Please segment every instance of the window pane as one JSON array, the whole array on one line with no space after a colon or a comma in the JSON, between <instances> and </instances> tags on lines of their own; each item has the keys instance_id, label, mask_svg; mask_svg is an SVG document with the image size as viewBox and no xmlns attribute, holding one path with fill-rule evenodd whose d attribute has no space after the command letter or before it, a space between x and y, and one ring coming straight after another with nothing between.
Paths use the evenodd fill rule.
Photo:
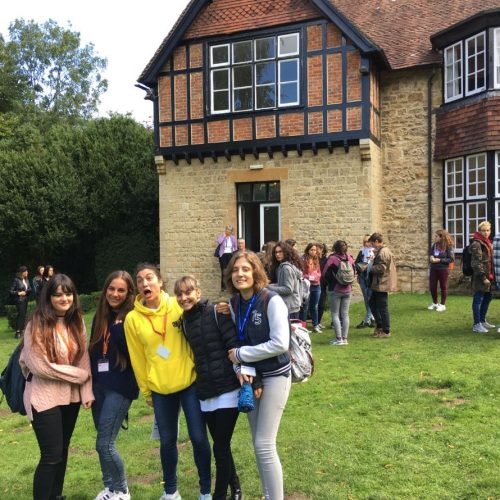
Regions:
<instances>
[{"instance_id":1,"label":"window pane","mask_svg":"<svg viewBox=\"0 0 500 500\"><path fill-rule=\"evenodd\" d=\"M299 39L298 34L292 34L288 35L284 35L279 37L279 56L283 56L296 54L299 52L298 41Z\"/></svg>"},{"instance_id":2,"label":"window pane","mask_svg":"<svg viewBox=\"0 0 500 500\"><path fill-rule=\"evenodd\" d=\"M267 201L267 187L266 183L255 183L253 187L253 201Z\"/></svg>"},{"instance_id":3,"label":"window pane","mask_svg":"<svg viewBox=\"0 0 500 500\"><path fill-rule=\"evenodd\" d=\"M224 111L229 109L229 91L218 91L213 93L213 101L214 99L213 107L214 111Z\"/></svg>"},{"instance_id":4,"label":"window pane","mask_svg":"<svg viewBox=\"0 0 500 500\"><path fill-rule=\"evenodd\" d=\"M222 70L216 70L212 72L213 78L213 90L229 89L229 69L224 69Z\"/></svg>"},{"instance_id":5,"label":"window pane","mask_svg":"<svg viewBox=\"0 0 500 500\"><path fill-rule=\"evenodd\" d=\"M227 45L220 45L222 46L218 46L212 47L212 62L211 60L212 65L219 64L225 64L229 63L229 46Z\"/></svg>"},{"instance_id":6,"label":"window pane","mask_svg":"<svg viewBox=\"0 0 500 500\"><path fill-rule=\"evenodd\" d=\"M242 89L234 89L234 96L233 107L234 111L252 110L252 88L244 88Z\"/></svg>"},{"instance_id":7,"label":"window pane","mask_svg":"<svg viewBox=\"0 0 500 500\"><path fill-rule=\"evenodd\" d=\"M256 84L259 85L264 84L275 83L275 62L270 62L268 63L261 63L256 65Z\"/></svg>"},{"instance_id":8,"label":"window pane","mask_svg":"<svg viewBox=\"0 0 500 500\"><path fill-rule=\"evenodd\" d=\"M293 60L280 62L280 82L294 82L298 80L298 67L297 60L295 59Z\"/></svg>"},{"instance_id":9,"label":"window pane","mask_svg":"<svg viewBox=\"0 0 500 500\"><path fill-rule=\"evenodd\" d=\"M252 84L252 67L249 65L240 66L234 67L233 72L233 84L235 88L251 86Z\"/></svg>"},{"instance_id":10,"label":"window pane","mask_svg":"<svg viewBox=\"0 0 500 500\"><path fill-rule=\"evenodd\" d=\"M255 42L255 60L259 60L275 58L276 54L275 39L273 36L268 38L258 39Z\"/></svg>"},{"instance_id":11,"label":"window pane","mask_svg":"<svg viewBox=\"0 0 500 500\"><path fill-rule=\"evenodd\" d=\"M280 104L292 104L298 102L298 85L295 83L280 84Z\"/></svg>"},{"instance_id":12,"label":"window pane","mask_svg":"<svg viewBox=\"0 0 500 500\"><path fill-rule=\"evenodd\" d=\"M278 182L273 182L269 184L268 189L268 201L280 201L280 183Z\"/></svg>"},{"instance_id":13,"label":"window pane","mask_svg":"<svg viewBox=\"0 0 500 500\"><path fill-rule=\"evenodd\" d=\"M275 107L276 93L274 85L268 85L266 86L257 87L256 91L257 99L257 109L268 108Z\"/></svg>"},{"instance_id":14,"label":"window pane","mask_svg":"<svg viewBox=\"0 0 500 500\"><path fill-rule=\"evenodd\" d=\"M251 184L239 184L238 187L238 201L243 202L247 202L251 201Z\"/></svg>"},{"instance_id":15,"label":"window pane","mask_svg":"<svg viewBox=\"0 0 500 500\"><path fill-rule=\"evenodd\" d=\"M252 47L251 41L244 41L240 42L233 43L233 63L251 62L252 60L251 45Z\"/></svg>"}]
</instances>

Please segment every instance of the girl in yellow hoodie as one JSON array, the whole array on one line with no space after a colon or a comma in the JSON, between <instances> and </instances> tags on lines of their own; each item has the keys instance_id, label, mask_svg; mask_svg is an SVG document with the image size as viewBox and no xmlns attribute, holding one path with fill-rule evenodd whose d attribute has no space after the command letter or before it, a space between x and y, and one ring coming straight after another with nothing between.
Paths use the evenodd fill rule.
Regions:
<instances>
[{"instance_id":1,"label":"girl in yellow hoodie","mask_svg":"<svg viewBox=\"0 0 500 500\"><path fill-rule=\"evenodd\" d=\"M134 308L127 316L125 322L125 333L133 369L138 385L148 404L153 407L160 436L160 453L163 472L164 492L159 500L181 500L177 485L176 469L178 460L177 440L178 436L178 417L181 405L185 416L199 477L200 493L199 500L210 500L211 480L211 453L207 435L206 427L195 390L195 370L192 352L186 339L179 328L179 321L182 311L175 298L170 296L162 290L163 282L158 268L154 264L143 263L136 268L136 284L139 295L135 298Z\"/></svg>"}]
</instances>

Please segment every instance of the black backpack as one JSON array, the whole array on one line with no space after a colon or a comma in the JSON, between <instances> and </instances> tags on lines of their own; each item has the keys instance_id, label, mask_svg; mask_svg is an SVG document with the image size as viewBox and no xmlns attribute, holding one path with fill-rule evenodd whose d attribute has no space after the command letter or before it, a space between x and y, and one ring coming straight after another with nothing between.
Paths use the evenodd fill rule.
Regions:
<instances>
[{"instance_id":1,"label":"black backpack","mask_svg":"<svg viewBox=\"0 0 500 500\"><path fill-rule=\"evenodd\" d=\"M472 258L470 244L463 249L462 258L462 271L465 276L472 276L473 272L473 269L471 263Z\"/></svg>"},{"instance_id":2,"label":"black backpack","mask_svg":"<svg viewBox=\"0 0 500 500\"><path fill-rule=\"evenodd\" d=\"M11 355L7 364L0 377L0 389L3 394L0 403L5 398L9 407L13 413L19 413L26 416L26 412L23 401L23 397L26 381L19 364L19 360L23 345L22 341L15 349ZM31 373L27 378L31 380Z\"/></svg>"}]
</instances>

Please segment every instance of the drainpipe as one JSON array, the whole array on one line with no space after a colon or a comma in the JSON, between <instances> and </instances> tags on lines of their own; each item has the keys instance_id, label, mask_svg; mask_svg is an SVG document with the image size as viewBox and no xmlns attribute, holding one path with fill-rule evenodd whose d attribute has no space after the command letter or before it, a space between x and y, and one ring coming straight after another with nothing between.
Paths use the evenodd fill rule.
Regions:
<instances>
[{"instance_id":1,"label":"drainpipe","mask_svg":"<svg viewBox=\"0 0 500 500\"><path fill-rule=\"evenodd\" d=\"M428 185L428 192L427 199L428 203L427 238L428 240L427 249L431 248L432 242L432 190L433 186L432 177L432 95L433 79L437 70L434 69L427 83L427 163Z\"/></svg>"}]
</instances>

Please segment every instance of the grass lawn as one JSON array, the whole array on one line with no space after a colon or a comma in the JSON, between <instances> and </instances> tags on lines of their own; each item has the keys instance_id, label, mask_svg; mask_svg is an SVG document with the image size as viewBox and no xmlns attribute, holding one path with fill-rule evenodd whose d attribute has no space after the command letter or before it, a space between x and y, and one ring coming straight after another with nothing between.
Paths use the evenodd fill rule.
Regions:
<instances>
[{"instance_id":1,"label":"grass lawn","mask_svg":"<svg viewBox=\"0 0 500 500\"><path fill-rule=\"evenodd\" d=\"M279 434L279 448L284 471L286 498L294 499L500 499L500 442L499 385L500 333L472 334L471 297L450 297L444 314L426 310L431 301L428 295L398 294L390 297L393 337L389 339L372 339L369 329L355 330L363 315L363 304L351 305L351 328L348 346L330 346L331 329L313 337L316 372L309 382L293 386ZM118 447L126 463L132 495L137 500L158 499L162 492L158 441L150 441L152 417L150 409L140 400L132 405L128 431L120 432ZM0 405L0 443L2 458L0 472L0 499L30 499L32 475L38 460L38 447L33 433L25 417L11 414L5 404ZM94 450L95 433L89 412L82 410L73 437L65 488L68 500L92 499L102 487L97 456ZM242 414L233 439L235 459L246 499L253 500L261 496L246 417ZM197 477L183 419L180 438L179 491L188 500L197 498ZM16 342L4 319L0 318L0 367L4 365ZM492 301L488 321L500 323L500 302Z\"/></svg>"}]
</instances>

